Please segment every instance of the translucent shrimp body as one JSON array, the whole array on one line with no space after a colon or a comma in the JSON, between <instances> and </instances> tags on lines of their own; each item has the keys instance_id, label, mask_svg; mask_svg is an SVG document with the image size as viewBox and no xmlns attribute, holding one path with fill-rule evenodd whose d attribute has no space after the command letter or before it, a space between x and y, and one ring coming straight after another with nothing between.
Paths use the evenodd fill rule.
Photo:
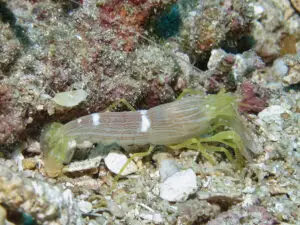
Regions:
<instances>
[{"instance_id":1,"label":"translucent shrimp body","mask_svg":"<svg viewBox=\"0 0 300 225\"><path fill-rule=\"evenodd\" d=\"M148 110L121 112L114 112L94 113L90 115L82 117L68 123L64 126L65 135L74 137L76 140L81 141L88 140L92 142L98 142L100 141L105 144L116 143L122 146L131 145L133 144L138 145L152 144L165 145L179 143L200 133L208 129L208 125L207 120L209 120L208 116L205 115L205 110L201 110L203 101L199 96L193 96L185 99L152 108Z\"/></svg>"},{"instance_id":2,"label":"translucent shrimp body","mask_svg":"<svg viewBox=\"0 0 300 225\"><path fill-rule=\"evenodd\" d=\"M198 138L202 135L207 133L215 126L223 125L236 127L237 105L236 97L221 91L218 95L199 95L189 96L171 103L158 106L147 110L123 112L114 112L94 113L90 115L84 116L63 125L56 123L52 124L44 133L41 141L42 147L45 151L46 161L56 162L55 167L59 164L69 163L71 159L76 145L85 141L89 141L93 143L100 142L106 144L116 143L121 146L150 144L153 145L174 145L182 143L192 138Z\"/></svg>"}]
</instances>

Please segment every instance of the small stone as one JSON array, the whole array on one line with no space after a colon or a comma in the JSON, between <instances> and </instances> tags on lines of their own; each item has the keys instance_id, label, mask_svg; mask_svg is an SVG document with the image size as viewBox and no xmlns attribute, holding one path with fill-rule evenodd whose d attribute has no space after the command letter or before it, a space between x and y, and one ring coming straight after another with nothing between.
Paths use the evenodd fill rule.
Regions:
<instances>
[{"instance_id":1,"label":"small stone","mask_svg":"<svg viewBox=\"0 0 300 225\"><path fill-rule=\"evenodd\" d=\"M284 188L277 185L270 185L269 190L271 195L275 196L276 195L288 195L288 191Z\"/></svg>"},{"instance_id":2,"label":"small stone","mask_svg":"<svg viewBox=\"0 0 300 225\"><path fill-rule=\"evenodd\" d=\"M300 1L298 0L291 0L291 2L293 6L297 11L299 14L300 12Z\"/></svg>"},{"instance_id":3,"label":"small stone","mask_svg":"<svg viewBox=\"0 0 300 225\"><path fill-rule=\"evenodd\" d=\"M176 161L174 160L168 159L166 159L161 161L159 171L161 179L162 182L166 180L169 177L176 173L180 170L178 165Z\"/></svg>"},{"instance_id":4,"label":"small stone","mask_svg":"<svg viewBox=\"0 0 300 225\"><path fill-rule=\"evenodd\" d=\"M282 79L284 85L287 86L300 83L300 65L296 65L298 66L295 66L291 68L290 69L288 75L283 78Z\"/></svg>"},{"instance_id":5,"label":"small stone","mask_svg":"<svg viewBox=\"0 0 300 225\"><path fill-rule=\"evenodd\" d=\"M100 156L82 161L73 162L63 168L63 173L69 173L67 174L74 173L78 173L78 172L82 173L86 173L93 174L97 173L101 162L102 158L103 157Z\"/></svg>"},{"instance_id":6,"label":"small stone","mask_svg":"<svg viewBox=\"0 0 300 225\"><path fill-rule=\"evenodd\" d=\"M273 64L272 69L273 74L277 75L279 77L283 77L287 75L289 69L287 65L286 64L283 59L280 58L280 59L275 60Z\"/></svg>"},{"instance_id":7,"label":"small stone","mask_svg":"<svg viewBox=\"0 0 300 225\"><path fill-rule=\"evenodd\" d=\"M44 213L45 217L50 218L56 215L57 215L57 206L56 206L52 204L53 205L49 205L45 211ZM32 216L28 215L30 219L30 217ZM24 224L26 224L25 222Z\"/></svg>"},{"instance_id":8,"label":"small stone","mask_svg":"<svg viewBox=\"0 0 300 225\"><path fill-rule=\"evenodd\" d=\"M108 200L107 203L108 210L112 213L112 215L116 217L117 218L122 218L126 215L125 214L121 207L117 206L119 205L113 201Z\"/></svg>"},{"instance_id":9,"label":"small stone","mask_svg":"<svg viewBox=\"0 0 300 225\"><path fill-rule=\"evenodd\" d=\"M44 106L42 105L37 105L36 108L39 112L40 111L44 110Z\"/></svg>"},{"instance_id":10,"label":"small stone","mask_svg":"<svg viewBox=\"0 0 300 225\"><path fill-rule=\"evenodd\" d=\"M84 213L88 213L92 211L93 209L93 207L91 203L86 201L80 201L79 203L78 201L78 206L80 210Z\"/></svg>"},{"instance_id":11,"label":"small stone","mask_svg":"<svg viewBox=\"0 0 300 225\"><path fill-rule=\"evenodd\" d=\"M224 50L220 49L214 49L211 51L211 55L208 62L207 66L209 70L212 70L217 69L219 65L222 61L226 54L226 52Z\"/></svg>"},{"instance_id":12,"label":"small stone","mask_svg":"<svg viewBox=\"0 0 300 225\"><path fill-rule=\"evenodd\" d=\"M265 11L264 7L262 5L258 4L252 3L254 11L254 15L256 19L261 18L262 15Z\"/></svg>"},{"instance_id":13,"label":"small stone","mask_svg":"<svg viewBox=\"0 0 300 225\"><path fill-rule=\"evenodd\" d=\"M164 220L160 213L141 213L140 212L139 217L147 221L148 223L151 222L155 224L161 224L165 221Z\"/></svg>"},{"instance_id":14,"label":"small stone","mask_svg":"<svg viewBox=\"0 0 300 225\"><path fill-rule=\"evenodd\" d=\"M84 190L88 189L89 190L93 190L98 191L101 187L103 185L104 181L100 179L95 179L88 175L84 175L84 176L77 177L76 179L71 179L71 186L75 186L76 188Z\"/></svg>"},{"instance_id":15,"label":"small stone","mask_svg":"<svg viewBox=\"0 0 300 225\"><path fill-rule=\"evenodd\" d=\"M245 76L249 74L251 72L257 70L255 69L263 68L265 65L261 58L254 52L252 51L247 51L242 54L238 54L235 56L235 60L234 64L232 68L232 72L235 79L237 81L241 82Z\"/></svg>"},{"instance_id":16,"label":"small stone","mask_svg":"<svg viewBox=\"0 0 300 225\"><path fill-rule=\"evenodd\" d=\"M162 183L160 185L160 197L165 200L173 202L181 202L187 200L188 196L196 192L198 188L197 183L196 175L194 171L192 169L188 169L176 173L167 179Z\"/></svg>"},{"instance_id":17,"label":"small stone","mask_svg":"<svg viewBox=\"0 0 300 225\"><path fill-rule=\"evenodd\" d=\"M175 52L174 54L177 56L176 59L178 63L178 65L180 66L182 73L183 71L184 77L189 77L193 68L192 69L191 65L188 55L180 52Z\"/></svg>"},{"instance_id":18,"label":"small stone","mask_svg":"<svg viewBox=\"0 0 300 225\"><path fill-rule=\"evenodd\" d=\"M107 167L110 171L116 174L118 174L127 161L128 159L126 155L119 151L112 151L106 156L104 160ZM125 176L136 172L137 171L137 167L135 163L132 160L127 167L124 170L121 175Z\"/></svg>"},{"instance_id":19,"label":"small stone","mask_svg":"<svg viewBox=\"0 0 300 225\"><path fill-rule=\"evenodd\" d=\"M18 165L18 170L21 171L23 170L23 163L24 157L21 151L19 150L21 149L16 149L12 154L12 158L14 162Z\"/></svg>"},{"instance_id":20,"label":"small stone","mask_svg":"<svg viewBox=\"0 0 300 225\"><path fill-rule=\"evenodd\" d=\"M261 127L261 128L264 132L270 141L280 141L282 135L282 131L284 128L285 119L282 117L283 114L286 119L288 117L287 114L292 114L289 110L284 107L280 105L272 105L262 111L258 114L258 118L256 121Z\"/></svg>"},{"instance_id":21,"label":"small stone","mask_svg":"<svg viewBox=\"0 0 300 225\"><path fill-rule=\"evenodd\" d=\"M37 160L34 158L24 158L22 161L22 165L24 170L31 170L35 169L37 164Z\"/></svg>"},{"instance_id":22,"label":"small stone","mask_svg":"<svg viewBox=\"0 0 300 225\"><path fill-rule=\"evenodd\" d=\"M40 144L38 141L31 141L33 142L29 143L29 145L27 149L25 150L28 152L32 153L39 154L41 153L41 149Z\"/></svg>"}]
</instances>

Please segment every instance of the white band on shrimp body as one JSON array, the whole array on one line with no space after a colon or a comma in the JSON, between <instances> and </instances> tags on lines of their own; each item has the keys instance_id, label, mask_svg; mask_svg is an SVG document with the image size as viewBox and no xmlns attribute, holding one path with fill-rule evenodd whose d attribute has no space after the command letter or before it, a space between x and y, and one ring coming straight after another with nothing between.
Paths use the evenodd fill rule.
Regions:
<instances>
[{"instance_id":1,"label":"white band on shrimp body","mask_svg":"<svg viewBox=\"0 0 300 225\"><path fill-rule=\"evenodd\" d=\"M96 113L92 114L92 117L93 125L96 126L100 125L100 114L99 113Z\"/></svg>"},{"instance_id":2,"label":"white band on shrimp body","mask_svg":"<svg viewBox=\"0 0 300 225\"><path fill-rule=\"evenodd\" d=\"M147 114L147 110L140 110L139 113L140 111L142 122L141 120L141 124L140 131L143 132L147 132L151 125L150 119L148 118Z\"/></svg>"}]
</instances>

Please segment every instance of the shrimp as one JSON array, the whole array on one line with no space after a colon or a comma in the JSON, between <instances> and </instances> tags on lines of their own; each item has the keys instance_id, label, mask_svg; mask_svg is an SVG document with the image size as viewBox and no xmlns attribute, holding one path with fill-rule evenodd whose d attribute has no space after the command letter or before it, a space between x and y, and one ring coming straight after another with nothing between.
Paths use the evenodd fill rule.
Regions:
<instances>
[{"instance_id":1,"label":"shrimp","mask_svg":"<svg viewBox=\"0 0 300 225\"><path fill-rule=\"evenodd\" d=\"M77 145L85 141L96 143L110 144L115 143L124 147L130 145L163 145L168 146L172 149L181 149L186 148L200 151L212 164L214 161L207 151L219 151L224 153L230 161L234 161L233 157L227 147L233 149L235 158L238 161L243 162L243 158L248 157L242 137L243 133L239 114L237 109L238 101L236 96L221 91L216 95L197 95L187 96L173 102L157 106L148 110L94 113L69 122L64 125L58 123L54 123L49 126L41 136L41 142L45 155L44 160L46 170L50 176L57 176L63 165L70 162ZM221 143L221 144L213 146L208 143ZM143 154L136 153L142 156Z\"/></svg>"}]
</instances>

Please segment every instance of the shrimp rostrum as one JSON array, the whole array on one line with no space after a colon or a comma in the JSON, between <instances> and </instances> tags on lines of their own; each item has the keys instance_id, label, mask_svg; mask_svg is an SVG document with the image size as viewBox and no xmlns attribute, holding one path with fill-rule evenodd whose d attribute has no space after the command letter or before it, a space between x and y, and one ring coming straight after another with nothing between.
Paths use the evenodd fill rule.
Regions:
<instances>
[{"instance_id":1,"label":"shrimp rostrum","mask_svg":"<svg viewBox=\"0 0 300 225\"><path fill-rule=\"evenodd\" d=\"M174 150L186 149L190 149L201 152L202 156L214 164L215 160L211 153L213 151L223 152L227 159L239 166L242 166L248 157L245 144L245 132L238 110L238 98L232 94L222 91L215 95L207 95L201 94L184 96L173 102L157 106L148 110L117 112L112 112L94 113L69 122L64 125L57 123L53 123L46 129L42 135L41 143L44 150L44 159L46 171L50 174L57 174L63 166L71 161L76 145L86 141L93 143L98 143L109 144L116 143L121 146L138 145L164 145ZM146 153L137 153L133 155L144 156L151 153L153 147Z\"/></svg>"}]
</instances>

